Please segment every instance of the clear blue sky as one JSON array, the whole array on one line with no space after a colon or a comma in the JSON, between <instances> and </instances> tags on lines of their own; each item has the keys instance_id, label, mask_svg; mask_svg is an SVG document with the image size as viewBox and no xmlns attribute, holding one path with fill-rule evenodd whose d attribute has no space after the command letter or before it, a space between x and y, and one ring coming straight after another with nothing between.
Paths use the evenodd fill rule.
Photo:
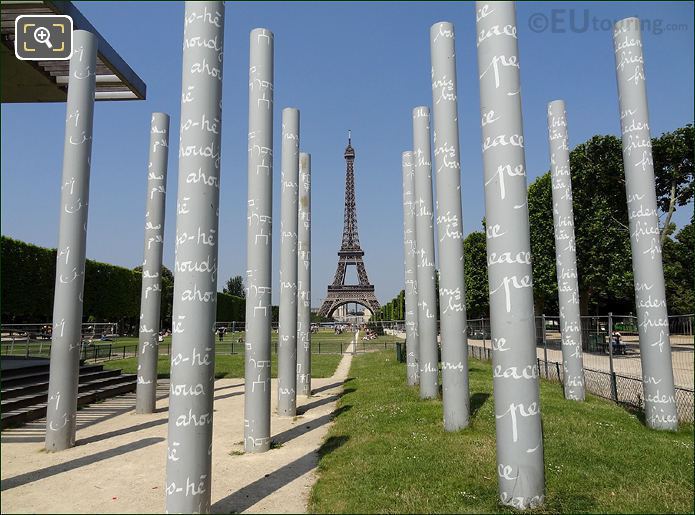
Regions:
<instances>
[{"instance_id":1,"label":"clear blue sky","mask_svg":"<svg viewBox=\"0 0 695 515\"><path fill-rule=\"evenodd\" d=\"M411 147L411 108L431 103L428 27L436 21L452 21L456 27L463 208L465 233L479 229L484 215L474 5L470 3L400 2L226 3L222 168L220 207L219 283L245 270L246 210L248 35L253 27L267 27L275 33L276 187L280 171L279 124L282 107L293 106L301 109L301 148L312 154L313 184L313 305L320 305L335 271L343 221L344 151L347 130L351 128L356 152L356 182L359 228L369 276L381 301L390 300L403 285L401 152ZM610 21L630 16L651 20L663 30L643 33L652 136L693 121L693 3L646 2L526 3L517 6L526 151L530 181L548 169L545 105L558 97L567 102L571 146L581 143L595 134L620 134ZM99 102L95 110L87 257L128 267L135 267L142 261L146 171L150 112L170 112L172 121L164 263L173 269L183 15L182 2L76 2L77 6L147 84L147 101ZM21 105L2 105L2 234L44 246L56 247L65 111L65 104ZM554 8L556 17L568 28L571 9L579 26L586 11L591 26L583 33L532 31L543 27L543 16L550 20ZM278 270L279 220L274 231L274 270ZM674 221L686 224L691 206L678 210ZM277 303L278 273L274 273L274 298ZM685 24L678 30L665 30L667 24ZM279 216L278 190L274 213Z\"/></svg>"}]
</instances>

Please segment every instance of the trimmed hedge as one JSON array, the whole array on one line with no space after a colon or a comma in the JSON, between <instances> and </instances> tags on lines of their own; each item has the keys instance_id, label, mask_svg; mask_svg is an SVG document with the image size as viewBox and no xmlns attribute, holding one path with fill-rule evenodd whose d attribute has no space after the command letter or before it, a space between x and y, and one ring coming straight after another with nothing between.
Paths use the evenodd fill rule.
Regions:
<instances>
[{"instance_id":1,"label":"trimmed hedge","mask_svg":"<svg viewBox=\"0 0 695 515\"><path fill-rule=\"evenodd\" d=\"M245 299L240 297L235 296L221 292L218 292L217 297L217 315L216 320L221 322L236 321L245 321Z\"/></svg>"},{"instance_id":2,"label":"trimmed hedge","mask_svg":"<svg viewBox=\"0 0 695 515\"><path fill-rule=\"evenodd\" d=\"M47 249L3 236L0 240L0 267L2 322L7 323L34 323L44 322L52 319L55 278L56 249ZM84 303L83 320L96 322L107 321L120 323L122 333L136 332L139 318L142 275L140 271L98 262L87 259L85 270ZM245 309L245 299L218 292L217 321L244 321ZM169 278L162 276L162 302L161 307L162 327L170 327L173 291L173 284Z\"/></svg>"}]
</instances>

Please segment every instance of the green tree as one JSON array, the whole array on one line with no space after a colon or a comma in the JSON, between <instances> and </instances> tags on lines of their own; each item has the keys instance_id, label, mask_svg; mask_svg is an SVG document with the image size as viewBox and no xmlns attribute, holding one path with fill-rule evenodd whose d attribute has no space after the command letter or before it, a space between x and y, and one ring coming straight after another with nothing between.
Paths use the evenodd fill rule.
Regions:
<instances>
[{"instance_id":1,"label":"green tree","mask_svg":"<svg viewBox=\"0 0 695 515\"><path fill-rule=\"evenodd\" d=\"M322 316L319 316L318 312L316 312L312 311L310 315L310 321L312 324L315 323L321 323L329 321L328 319Z\"/></svg>"},{"instance_id":2,"label":"green tree","mask_svg":"<svg viewBox=\"0 0 695 515\"><path fill-rule=\"evenodd\" d=\"M174 280L174 276L171 270L167 267L163 265L162 264L161 271L161 276L163 280L168 281L173 284ZM133 271L141 273L143 268L141 264L138 266L133 268Z\"/></svg>"},{"instance_id":3,"label":"green tree","mask_svg":"<svg viewBox=\"0 0 695 515\"><path fill-rule=\"evenodd\" d=\"M537 315L545 312L554 313L558 311L556 265L554 238L553 210L551 178L549 171L535 180L529 187L528 194L529 220L532 229L530 233L531 241L534 300L534 307Z\"/></svg>"},{"instance_id":4,"label":"green tree","mask_svg":"<svg viewBox=\"0 0 695 515\"><path fill-rule=\"evenodd\" d=\"M589 314L590 307L599 311L634 311L633 280L621 140L613 136L595 136L576 147L570 154L573 195L573 202L581 308L582 314ZM658 205L665 215L662 233L664 249L663 258L669 301L669 312L681 312L691 301L688 292L676 293L678 282L692 286L692 280L682 280L689 265L682 265L687 254L684 243L693 231L685 228L673 239L668 236L676 231L670 219L676 208L693 201L693 125L687 126L653 139L656 187ZM537 310L549 312L556 304L556 279L552 211L552 193L549 172L535 179L529 188L529 206L534 282L534 297Z\"/></svg>"},{"instance_id":5,"label":"green tree","mask_svg":"<svg viewBox=\"0 0 695 515\"><path fill-rule=\"evenodd\" d=\"M689 224L683 227L673 238L668 233L662 247L667 306L669 314L686 314L695 312L695 292L693 283L695 275L695 225L692 220Z\"/></svg>"},{"instance_id":6,"label":"green tree","mask_svg":"<svg viewBox=\"0 0 695 515\"><path fill-rule=\"evenodd\" d=\"M227 281L223 289L223 293L243 298L245 298L245 291L243 279L241 275L237 275L227 280Z\"/></svg>"},{"instance_id":7,"label":"green tree","mask_svg":"<svg viewBox=\"0 0 695 515\"><path fill-rule=\"evenodd\" d=\"M574 218L581 309L583 314L588 314L590 298L599 309L624 307L632 311L634 304L633 279L621 141L615 136L595 136L588 141L577 146L570 154L570 163L572 178Z\"/></svg>"},{"instance_id":8,"label":"green tree","mask_svg":"<svg viewBox=\"0 0 695 515\"><path fill-rule=\"evenodd\" d=\"M691 123L672 132L667 132L656 138L652 139L653 156L658 207L665 215L661 237L662 245L666 240L671 220L677 206L684 206L692 201L694 189L693 184L694 166L693 162L694 148L694 135L695 129Z\"/></svg>"},{"instance_id":9,"label":"green tree","mask_svg":"<svg viewBox=\"0 0 695 515\"><path fill-rule=\"evenodd\" d=\"M600 309L629 309L633 304L631 258L623 168L621 140L613 136L596 136L588 141L577 146L570 154L570 163L572 174L573 202L581 310L583 315L589 314L590 303ZM557 305L555 257L552 206L552 192L549 172L535 179L529 188L529 217L531 225L531 235L534 281L534 297L537 310L549 312Z\"/></svg>"},{"instance_id":10,"label":"green tree","mask_svg":"<svg viewBox=\"0 0 695 515\"><path fill-rule=\"evenodd\" d=\"M485 231L475 231L468 234L464 241L464 268L466 291L466 303L467 317L470 319L480 318L489 316L489 293L487 271L486 236Z\"/></svg>"},{"instance_id":11,"label":"green tree","mask_svg":"<svg viewBox=\"0 0 695 515\"><path fill-rule=\"evenodd\" d=\"M162 290L161 294L160 315L162 328L170 328L173 306L173 298L174 276L171 270L163 264L161 268ZM141 265L133 268L133 271L141 274L143 268Z\"/></svg>"}]
</instances>

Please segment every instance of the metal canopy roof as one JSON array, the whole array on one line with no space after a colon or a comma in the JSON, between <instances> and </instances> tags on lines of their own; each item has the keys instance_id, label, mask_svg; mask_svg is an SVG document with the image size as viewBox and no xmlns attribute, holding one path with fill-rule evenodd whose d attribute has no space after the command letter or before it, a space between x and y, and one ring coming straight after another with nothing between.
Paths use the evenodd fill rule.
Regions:
<instances>
[{"instance_id":1,"label":"metal canopy roof","mask_svg":"<svg viewBox=\"0 0 695 515\"><path fill-rule=\"evenodd\" d=\"M72 16L74 30L85 30L94 34L98 41L96 88L96 100L143 100L146 96L146 85L71 2L42 0L28 1L8 1L4 0L0 2L1 38L0 53L2 72L0 76L0 102L66 102L69 70L69 61L22 61L16 58L14 51L15 27L15 19L20 15L58 14Z\"/></svg>"}]
</instances>

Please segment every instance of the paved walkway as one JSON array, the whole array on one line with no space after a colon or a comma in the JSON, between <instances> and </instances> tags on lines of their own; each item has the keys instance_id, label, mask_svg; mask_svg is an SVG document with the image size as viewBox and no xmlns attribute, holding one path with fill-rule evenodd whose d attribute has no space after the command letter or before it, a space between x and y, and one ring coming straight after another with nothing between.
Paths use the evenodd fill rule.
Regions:
<instances>
[{"instance_id":1,"label":"paved walkway","mask_svg":"<svg viewBox=\"0 0 695 515\"><path fill-rule=\"evenodd\" d=\"M160 513L164 511L167 415L168 400L166 396L168 384L162 384L156 414L139 416L133 412L135 397L132 393L78 410L78 446L59 453L43 452L44 421L35 422L20 428L2 431L0 448L0 512L8 513ZM316 480L317 452L324 440L349 371L352 355L345 354L332 377L312 380L314 395L308 399L298 398L298 416L294 418L272 416L271 424L273 439L278 447L262 454L243 454L243 379L223 379L215 382L215 401L214 405L212 511L216 513L244 512L289 513L305 513L310 491ZM277 384L272 380L272 402L275 407Z\"/></svg>"},{"instance_id":2,"label":"paved walkway","mask_svg":"<svg viewBox=\"0 0 695 515\"><path fill-rule=\"evenodd\" d=\"M692 389L694 385L695 375L695 362L692 344L672 344L672 362L675 385L681 387ZM633 346L627 355L614 355L613 365L616 374L641 379L642 375L639 349ZM606 372L610 371L609 357L606 353L584 352L583 357L584 368L593 370ZM562 363L562 352L559 346L559 332L553 340L555 344L549 343L547 354L548 361ZM489 339L481 340L469 338L468 345L490 349L491 343ZM542 360L546 359L543 346L537 346L537 357ZM406 336L404 332L390 331L389 334L402 339Z\"/></svg>"}]
</instances>

